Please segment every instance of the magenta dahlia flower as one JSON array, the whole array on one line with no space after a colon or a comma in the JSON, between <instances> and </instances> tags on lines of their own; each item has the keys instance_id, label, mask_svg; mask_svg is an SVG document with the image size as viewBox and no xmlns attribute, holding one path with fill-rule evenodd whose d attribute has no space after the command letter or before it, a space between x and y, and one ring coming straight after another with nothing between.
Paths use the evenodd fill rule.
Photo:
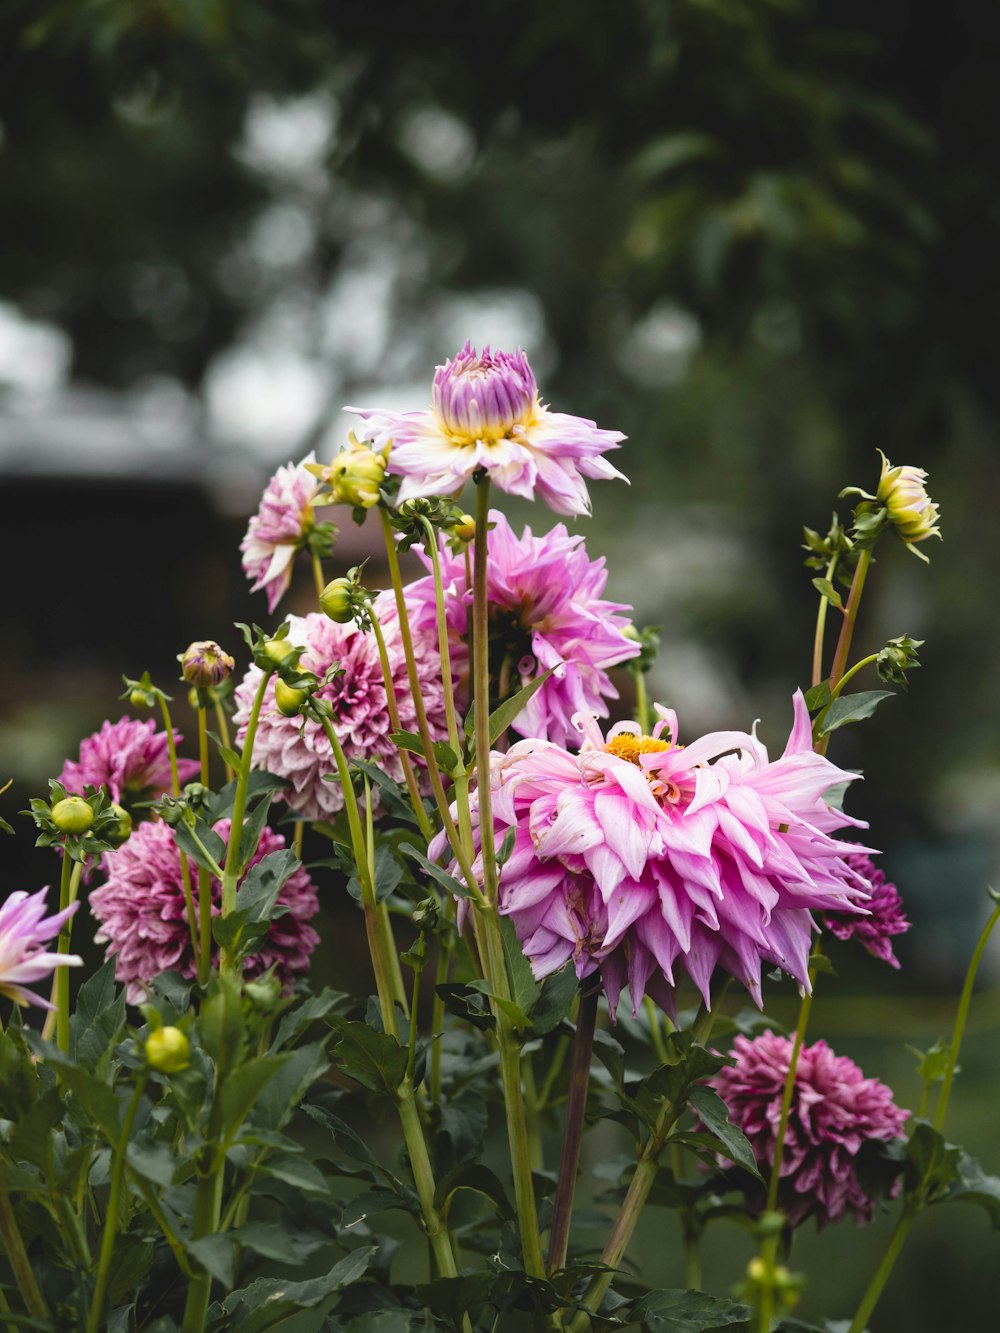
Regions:
<instances>
[{"instance_id":1,"label":"magenta dahlia flower","mask_svg":"<svg viewBox=\"0 0 1000 1333\"><path fill-rule=\"evenodd\" d=\"M120 849L105 854L102 865L107 881L89 895L89 908L100 926L94 941L107 944L106 957L116 957L116 978L126 985L129 1002L141 1003L152 979L170 968L191 979L197 976L185 901L179 851L169 826L159 820L141 825ZM249 979L274 966L276 976L286 988L308 970L310 956L320 937L308 923L318 910L318 893L306 870L301 867L284 884L277 898L289 911L275 919L259 950L245 959L244 972ZM265 827L249 866L256 865L265 855L286 847L284 836ZM213 916L221 911L221 882L212 878ZM222 820L213 827L222 838L228 838L230 821Z\"/></svg>"},{"instance_id":2,"label":"magenta dahlia flower","mask_svg":"<svg viewBox=\"0 0 1000 1333\"><path fill-rule=\"evenodd\" d=\"M265 488L257 514L250 519L247 531L240 545L245 573L253 582L251 591L266 591L269 613L273 611L290 584L294 559L305 544L314 524L312 503L320 486L319 479L308 470L307 464L315 464L315 453L310 453L299 465L280 466Z\"/></svg>"},{"instance_id":3,"label":"magenta dahlia flower","mask_svg":"<svg viewBox=\"0 0 1000 1333\"><path fill-rule=\"evenodd\" d=\"M874 957L897 969L901 966L893 951L891 938L909 930L911 925L906 915L901 897L895 885L887 880L884 872L876 867L868 856L861 851L851 848L846 858L847 864L871 884L871 895L865 904L867 914L823 913L820 925L842 941L854 938Z\"/></svg>"},{"instance_id":4,"label":"magenta dahlia flower","mask_svg":"<svg viewBox=\"0 0 1000 1333\"><path fill-rule=\"evenodd\" d=\"M19 890L11 893L0 906L0 994L20 1004L32 1003L47 1009L53 1008L50 1002L24 987L47 978L56 966L81 966L80 956L45 951L44 944L57 936L64 922L75 913L79 905L75 903L49 917L45 917L47 888L31 895Z\"/></svg>"},{"instance_id":5,"label":"magenta dahlia flower","mask_svg":"<svg viewBox=\"0 0 1000 1333\"><path fill-rule=\"evenodd\" d=\"M623 634L629 619L619 613L632 608L601 598L608 578L604 558L590 560L580 536L570 536L562 523L539 538L527 526L518 538L502 512L491 511L493 526L488 535L488 593L491 628L491 665L494 675L517 691L547 669L554 671L513 722L512 729L523 736L550 740L565 746L578 735L571 719L579 712L608 716L606 701L619 695L607 674L607 669L639 654L640 645ZM466 557L441 544L440 559L449 629L453 631L453 672L457 681L467 683L472 594ZM434 579L430 576L407 585L405 592L415 630L424 638L436 635ZM427 567L430 557L417 549Z\"/></svg>"},{"instance_id":6,"label":"magenta dahlia flower","mask_svg":"<svg viewBox=\"0 0 1000 1333\"><path fill-rule=\"evenodd\" d=\"M602 429L588 419L550 411L539 399L535 377L523 352L494 352L487 346L480 354L467 342L458 355L435 371L431 410L398 413L373 409L349 408L367 423L364 433L377 450L389 450L387 471L402 478L398 501L458 491L475 471L483 469L502 490L530 499L537 497L557 513L571 515L590 513L590 501L584 478L625 478L602 455L626 438L619 432Z\"/></svg>"},{"instance_id":7,"label":"magenta dahlia flower","mask_svg":"<svg viewBox=\"0 0 1000 1333\"><path fill-rule=\"evenodd\" d=\"M317 689L316 696L333 704L332 725L349 761L358 758L374 762L391 777L402 782L403 774L397 748L390 738L392 731L380 658L374 634L362 632L354 622L339 624L317 612L303 617L289 616L289 642L305 646L299 665L322 679L330 666L339 665L343 671ZM283 799L306 819L328 819L344 806L344 798L339 782L325 780L337 770L329 741L320 723L300 717L283 717L276 707L273 678L267 686L254 745L253 764L288 780ZM383 595L376 604L381 618L384 607L383 631L398 701L401 728L416 731L416 719L397 621L393 619ZM439 660L430 642L417 641L415 653L422 694L434 740L446 739L447 731ZM238 739L243 742L252 702L260 683L261 670L253 665L235 692Z\"/></svg>"},{"instance_id":8,"label":"magenta dahlia flower","mask_svg":"<svg viewBox=\"0 0 1000 1333\"><path fill-rule=\"evenodd\" d=\"M779 1205L794 1226L813 1216L820 1227L851 1214L858 1225L872 1221L875 1201L866 1194L857 1173L857 1155L866 1142L887 1142L899 1136L909 1113L894 1104L892 1090L876 1079L865 1078L861 1069L849 1058L838 1056L821 1040L800 1050L781 1163ZM753 1040L738 1034L731 1052L737 1063L720 1071L711 1082L728 1107L730 1120L745 1133L764 1177L772 1163L793 1040L767 1032Z\"/></svg>"},{"instance_id":9,"label":"magenta dahlia flower","mask_svg":"<svg viewBox=\"0 0 1000 1333\"><path fill-rule=\"evenodd\" d=\"M104 787L113 802L140 798L145 799L161 795L171 788L171 777L167 733L157 730L152 719L141 721L124 716L117 722L104 721L100 730L81 742L79 761L67 760L59 780L68 792L82 796L86 786ZM178 776L181 784L191 780L199 771L198 762L178 758ZM184 738L175 730L174 741L178 746Z\"/></svg>"},{"instance_id":10,"label":"magenta dahlia flower","mask_svg":"<svg viewBox=\"0 0 1000 1333\"><path fill-rule=\"evenodd\" d=\"M618 723L604 740L593 718L580 719L586 742L577 756L552 743L525 739L493 758L492 787L495 843L515 829L514 849L500 877L500 911L510 916L536 976L541 978L572 961L580 978L599 969L613 1012L627 983L635 1011L646 992L670 1010L680 969L685 970L709 1004L711 976L717 965L732 974L761 1006L761 964L778 966L808 988L808 956L816 909L859 910L868 895L868 882L846 862L844 845L830 833L859 822L823 801L823 792L854 777L812 751L809 714L800 692L794 699L795 724L782 756L773 762L756 736L742 732L714 732L687 746L676 745L677 717L663 708L652 738L640 735L633 723ZM432 855L444 850L440 837L432 846Z\"/></svg>"}]
</instances>

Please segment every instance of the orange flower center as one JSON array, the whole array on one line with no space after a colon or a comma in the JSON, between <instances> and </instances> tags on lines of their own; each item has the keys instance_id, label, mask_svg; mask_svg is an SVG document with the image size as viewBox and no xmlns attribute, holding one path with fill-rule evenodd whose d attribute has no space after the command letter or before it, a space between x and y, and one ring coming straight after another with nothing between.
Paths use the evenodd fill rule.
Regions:
<instances>
[{"instance_id":1,"label":"orange flower center","mask_svg":"<svg viewBox=\"0 0 1000 1333\"><path fill-rule=\"evenodd\" d=\"M670 742L646 736L640 736L630 732L623 732L606 743L606 751L639 767L639 755L664 751L671 749Z\"/></svg>"}]
</instances>

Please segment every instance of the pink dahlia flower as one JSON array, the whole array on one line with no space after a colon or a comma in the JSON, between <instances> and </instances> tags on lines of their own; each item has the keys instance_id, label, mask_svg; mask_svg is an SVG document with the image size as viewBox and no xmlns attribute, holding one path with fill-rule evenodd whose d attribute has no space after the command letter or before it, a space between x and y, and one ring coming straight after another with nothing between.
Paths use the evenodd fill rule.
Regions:
<instances>
[{"instance_id":1,"label":"pink dahlia flower","mask_svg":"<svg viewBox=\"0 0 1000 1333\"><path fill-rule=\"evenodd\" d=\"M579 712L608 716L606 700L619 697L606 669L638 655L641 646L623 635L629 619L618 613L632 608L601 598L608 578L604 558L590 560L580 536L569 536L563 523L537 538L528 526L518 538L502 512L491 511L493 526L488 535L488 592L491 627L491 667L496 678L509 680L509 690L517 691L550 667L554 674L533 696L511 726L517 733L566 745L578 735L571 719ZM457 554L442 543L440 558L449 628L455 631L453 669L456 680L467 682L472 593L465 554ZM414 624L424 638L436 635L434 579L429 576L408 585L405 591ZM430 567L429 556L420 552L423 562Z\"/></svg>"},{"instance_id":2,"label":"pink dahlia flower","mask_svg":"<svg viewBox=\"0 0 1000 1333\"><path fill-rule=\"evenodd\" d=\"M57 936L64 922L74 914L80 904L76 903L49 917L45 917L47 888L30 895L22 891L12 892L0 906L0 994L20 1004L32 1003L47 1009L53 1008L50 1002L24 987L47 978L55 967L82 965L80 956L47 952L43 944Z\"/></svg>"},{"instance_id":3,"label":"pink dahlia flower","mask_svg":"<svg viewBox=\"0 0 1000 1333\"><path fill-rule=\"evenodd\" d=\"M403 774L397 748L390 738L392 731L380 658L374 634L362 632L354 622L339 624L317 612L303 617L289 616L289 642L306 646L299 663L322 679L329 667L339 665L343 670L315 692L334 706L332 725L349 761L358 758L374 762L391 777L402 782ZM325 780L337 768L325 730L314 720L282 716L275 703L273 678L267 686L254 745L253 764L288 780L284 797L293 809L307 819L329 819L345 804L339 782ZM447 734L439 659L429 643L416 643L417 667L433 739L445 739ZM403 730L416 731L416 719L397 622L387 613L383 629ZM237 707L234 719L243 742L252 701L259 686L261 671L253 665L234 693ZM380 614L387 603L380 598L377 607Z\"/></svg>"},{"instance_id":4,"label":"pink dahlia flower","mask_svg":"<svg viewBox=\"0 0 1000 1333\"><path fill-rule=\"evenodd\" d=\"M625 478L602 455L625 439L620 432L601 429L588 419L550 411L539 399L535 377L523 352L492 352L488 346L480 354L467 342L458 355L435 371L431 410L398 413L351 407L367 424L364 433L377 450L388 450L388 473L402 477L398 500L457 492L476 471L483 469L502 490L530 499L537 497L557 513L571 515L590 513L590 500L584 478Z\"/></svg>"},{"instance_id":5,"label":"pink dahlia flower","mask_svg":"<svg viewBox=\"0 0 1000 1333\"><path fill-rule=\"evenodd\" d=\"M68 792L82 796L85 786L104 787L113 801L154 797L168 791L171 786L171 775L166 731L157 731L152 719L141 721L123 716L117 723L105 721L100 730L81 742L79 761L67 760L59 780ZM193 779L199 771L198 762L178 758L178 774L181 784ZM178 746L184 738L175 730L174 741Z\"/></svg>"},{"instance_id":6,"label":"pink dahlia flower","mask_svg":"<svg viewBox=\"0 0 1000 1333\"><path fill-rule=\"evenodd\" d=\"M140 1004L152 979L171 968L192 979L196 972L184 894L179 852L171 828L159 820L141 825L120 849L105 854L102 865L107 881L89 895L89 906L100 927L94 941L107 944L106 956L116 958L116 978L126 985L128 1001ZM300 867L283 886L277 900L289 910L274 920L260 950L245 959L244 972L249 979L274 966L276 975L286 988L308 970L310 956L320 937L308 923L318 910L317 891L306 870ZM265 827L249 866L255 865L267 854L285 848L285 837ZM221 882L212 878L213 916L221 910ZM222 820L213 827L222 838L228 838L230 821Z\"/></svg>"},{"instance_id":7,"label":"pink dahlia flower","mask_svg":"<svg viewBox=\"0 0 1000 1333\"><path fill-rule=\"evenodd\" d=\"M873 1220L875 1202L865 1193L857 1173L857 1155L866 1142L892 1140L900 1134L909 1113L895 1105L891 1089L875 1079L865 1078L861 1069L847 1057L836 1056L823 1040L800 1050L782 1158L779 1205L794 1226L814 1215L820 1227L851 1214L859 1225ZM721 1070L711 1082L728 1107L730 1120L741 1129L749 1141L763 1175L771 1167L793 1040L767 1032L752 1040L739 1034L734 1041L735 1066Z\"/></svg>"},{"instance_id":8,"label":"pink dahlia flower","mask_svg":"<svg viewBox=\"0 0 1000 1333\"><path fill-rule=\"evenodd\" d=\"M871 896L865 904L867 914L824 913L821 919L822 927L841 940L856 939L874 957L897 969L901 966L893 951L891 938L910 930L911 924L908 919L898 890L863 852L851 849L845 858L848 865L871 883Z\"/></svg>"},{"instance_id":9,"label":"pink dahlia flower","mask_svg":"<svg viewBox=\"0 0 1000 1333\"><path fill-rule=\"evenodd\" d=\"M714 732L687 746L676 745L677 717L663 708L652 738L641 736L633 723L619 723L605 741L592 717L581 721L586 742L577 756L547 741L525 740L493 758L492 785L496 844L513 828L516 843L500 877L500 911L511 917L536 977L542 978L572 960L580 978L599 969L613 1012L627 983L635 1011L646 992L671 1009L679 969L686 971L709 1004L712 972L718 966L731 973L761 1006L761 964L778 966L808 988L808 954L816 909L859 910L868 893L868 882L846 863L844 844L830 835L840 827L860 823L822 800L825 790L855 778L812 750L809 714L801 693L795 694L795 724L782 756L774 761L754 735L742 732ZM431 854L444 849L438 838Z\"/></svg>"},{"instance_id":10,"label":"pink dahlia flower","mask_svg":"<svg viewBox=\"0 0 1000 1333\"><path fill-rule=\"evenodd\" d=\"M251 591L266 591L269 613L273 611L290 584L295 555L301 550L313 526L312 504L321 483L306 467L316 462L314 453L310 453L300 464L280 466L265 488L257 514L250 519L247 531L240 545L245 573L253 582Z\"/></svg>"}]
</instances>

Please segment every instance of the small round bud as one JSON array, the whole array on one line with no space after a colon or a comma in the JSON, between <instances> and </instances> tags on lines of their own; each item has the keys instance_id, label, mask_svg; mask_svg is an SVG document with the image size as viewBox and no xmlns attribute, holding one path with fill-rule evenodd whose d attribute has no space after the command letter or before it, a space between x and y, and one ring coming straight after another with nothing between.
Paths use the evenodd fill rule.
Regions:
<instances>
[{"instance_id":1,"label":"small round bud","mask_svg":"<svg viewBox=\"0 0 1000 1333\"><path fill-rule=\"evenodd\" d=\"M624 637L633 642L641 642L641 637L634 624L629 623L621 631Z\"/></svg>"},{"instance_id":2,"label":"small round bud","mask_svg":"<svg viewBox=\"0 0 1000 1333\"><path fill-rule=\"evenodd\" d=\"M462 513L458 520L450 529L451 535L465 542L471 542L475 536L476 525L475 518L467 513Z\"/></svg>"},{"instance_id":3,"label":"small round bud","mask_svg":"<svg viewBox=\"0 0 1000 1333\"><path fill-rule=\"evenodd\" d=\"M116 848L120 847L128 840L131 835L133 824L131 816L127 810L117 803L113 803L111 808L117 817L117 824L113 827L104 830L103 837Z\"/></svg>"},{"instance_id":4,"label":"small round bud","mask_svg":"<svg viewBox=\"0 0 1000 1333\"><path fill-rule=\"evenodd\" d=\"M188 1038L182 1030L173 1026L167 1026L156 1029L147 1037L145 1044L145 1054L147 1063L150 1068L163 1073L177 1073L188 1067L190 1060L190 1046Z\"/></svg>"},{"instance_id":5,"label":"small round bud","mask_svg":"<svg viewBox=\"0 0 1000 1333\"><path fill-rule=\"evenodd\" d=\"M53 822L58 830L67 834L83 834L90 828L94 820L94 812L88 802L78 796L68 796L55 804L51 811Z\"/></svg>"},{"instance_id":6,"label":"small round bud","mask_svg":"<svg viewBox=\"0 0 1000 1333\"><path fill-rule=\"evenodd\" d=\"M380 501L380 489L385 475L385 457L362 445L341 451L323 474L331 490L331 497L335 503L345 503L360 508L369 509Z\"/></svg>"},{"instance_id":7,"label":"small round bud","mask_svg":"<svg viewBox=\"0 0 1000 1333\"><path fill-rule=\"evenodd\" d=\"M309 696L307 691L290 687L286 682L279 678L275 685L275 702L279 712L282 716L291 717L298 715L302 705Z\"/></svg>"},{"instance_id":8,"label":"small round bud","mask_svg":"<svg viewBox=\"0 0 1000 1333\"><path fill-rule=\"evenodd\" d=\"M338 578L327 584L320 597L320 604L323 611L331 620L342 624L350 622L354 618L353 603L354 584L348 578Z\"/></svg>"},{"instance_id":9,"label":"small round bud","mask_svg":"<svg viewBox=\"0 0 1000 1333\"><path fill-rule=\"evenodd\" d=\"M272 975L248 982L245 986L245 994L250 1004L255 1011L264 1014L271 1013L281 1000L282 988L280 981Z\"/></svg>"},{"instance_id":10,"label":"small round bud","mask_svg":"<svg viewBox=\"0 0 1000 1333\"><path fill-rule=\"evenodd\" d=\"M276 667L280 666L294 649L296 645L287 639L270 638L264 642L263 651L268 660Z\"/></svg>"},{"instance_id":11,"label":"small round bud","mask_svg":"<svg viewBox=\"0 0 1000 1333\"><path fill-rule=\"evenodd\" d=\"M129 701L132 707L137 708L149 708L154 706L154 699L148 691L141 687L136 687L129 693Z\"/></svg>"},{"instance_id":12,"label":"small round bud","mask_svg":"<svg viewBox=\"0 0 1000 1333\"><path fill-rule=\"evenodd\" d=\"M234 657L225 652L215 641L197 641L190 644L180 658L183 679L189 684L204 689L219 685L228 677L235 667Z\"/></svg>"}]
</instances>

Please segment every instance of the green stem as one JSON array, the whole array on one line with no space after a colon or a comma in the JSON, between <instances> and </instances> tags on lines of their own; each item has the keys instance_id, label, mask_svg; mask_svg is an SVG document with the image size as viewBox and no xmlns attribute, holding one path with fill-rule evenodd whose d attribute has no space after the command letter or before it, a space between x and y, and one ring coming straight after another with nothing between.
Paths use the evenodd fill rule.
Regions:
<instances>
[{"instance_id":1,"label":"green stem","mask_svg":"<svg viewBox=\"0 0 1000 1333\"><path fill-rule=\"evenodd\" d=\"M670 1057L662 1034L659 1013L654 1001L647 995L644 999L644 1006L650 1027L651 1038L655 1054L661 1065L668 1063Z\"/></svg>"},{"instance_id":2,"label":"green stem","mask_svg":"<svg viewBox=\"0 0 1000 1333\"><path fill-rule=\"evenodd\" d=\"M198 1176L196 1191L192 1235L194 1239L213 1234L219 1230L223 1184L224 1161L213 1161L210 1171ZM181 1328L181 1333L203 1333L211 1291L212 1275L206 1270L201 1270L189 1284Z\"/></svg>"},{"instance_id":3,"label":"green stem","mask_svg":"<svg viewBox=\"0 0 1000 1333\"><path fill-rule=\"evenodd\" d=\"M776 1209L783 1154L795 1084L798 1063L810 1014L812 1002L812 988L815 983L815 973L810 969L809 977L810 988L802 997L797 1025L784 1086L780 1117L775 1139L766 1206L769 1212Z\"/></svg>"},{"instance_id":4,"label":"green stem","mask_svg":"<svg viewBox=\"0 0 1000 1333\"><path fill-rule=\"evenodd\" d=\"M200 946L197 975L198 983L205 986L211 970L212 940L211 926L212 922L212 897L210 872L199 865L197 873ZM209 787L210 779L206 708L200 705L197 709L199 742L200 780L205 787Z\"/></svg>"},{"instance_id":5,"label":"green stem","mask_svg":"<svg viewBox=\"0 0 1000 1333\"><path fill-rule=\"evenodd\" d=\"M58 1048L65 1053L69 1048L70 989L69 984L69 968L64 965L57 968L55 976L56 1029ZM72 861L64 845L60 884L60 912L69 907L76 899L83 863ZM59 934L57 952L65 956L70 951L73 917L64 922Z\"/></svg>"},{"instance_id":6,"label":"green stem","mask_svg":"<svg viewBox=\"0 0 1000 1333\"><path fill-rule=\"evenodd\" d=\"M540 1171L544 1169L544 1161L541 1131L540 1105L532 1059L529 1053L523 1052L521 1060L521 1076L523 1085L530 1165L533 1171Z\"/></svg>"},{"instance_id":7,"label":"green stem","mask_svg":"<svg viewBox=\"0 0 1000 1333\"><path fill-rule=\"evenodd\" d=\"M369 608L373 632L378 648L390 721L395 732L401 730L397 696L386 644L380 624L373 608ZM429 843L434 835L434 830L423 803L414 771L412 757L408 751L400 750L399 755L412 808L424 838Z\"/></svg>"},{"instance_id":8,"label":"green stem","mask_svg":"<svg viewBox=\"0 0 1000 1333\"><path fill-rule=\"evenodd\" d=\"M446 611L445 605L438 543L435 530L427 518L423 517L421 521L427 537L426 548L431 556L434 582L439 655L441 667L449 745L456 756L462 755L455 707Z\"/></svg>"},{"instance_id":9,"label":"green stem","mask_svg":"<svg viewBox=\"0 0 1000 1333\"><path fill-rule=\"evenodd\" d=\"M819 602L814 639L812 671L812 686L818 685L823 678L822 667L826 620L830 603L826 597L821 594ZM827 581L831 582L841 554L837 552L832 557L828 565L825 576Z\"/></svg>"},{"instance_id":10,"label":"green stem","mask_svg":"<svg viewBox=\"0 0 1000 1333\"><path fill-rule=\"evenodd\" d=\"M364 774L365 814L365 840L369 880L374 911L374 926L378 936L380 951L387 964L388 975L392 985L393 997L405 1016L409 1016L409 1005L403 978L398 949L395 939L387 902L378 900L376 877L374 821L370 782L368 776Z\"/></svg>"},{"instance_id":11,"label":"green stem","mask_svg":"<svg viewBox=\"0 0 1000 1333\"><path fill-rule=\"evenodd\" d=\"M6 1187L2 1170L0 1170L0 1238L27 1313L37 1319L48 1321L50 1317L49 1309L36 1281Z\"/></svg>"},{"instance_id":12,"label":"green stem","mask_svg":"<svg viewBox=\"0 0 1000 1333\"><path fill-rule=\"evenodd\" d=\"M192 890L190 867L186 853L180 851L180 863L186 911L196 967L200 968L200 947L198 925ZM179 773L173 725L166 697L160 692L159 699L164 728L166 733L171 777L171 793L177 799L180 795Z\"/></svg>"},{"instance_id":13,"label":"green stem","mask_svg":"<svg viewBox=\"0 0 1000 1333\"><path fill-rule=\"evenodd\" d=\"M242 860L242 837L254 743L260 715L270 675L268 671L262 671L260 682L251 708L242 752L222 879L221 902L221 915L225 917L235 910L237 890ZM229 956L228 950L221 950L220 967L223 972L235 972L240 969L238 962Z\"/></svg>"},{"instance_id":14,"label":"green stem","mask_svg":"<svg viewBox=\"0 0 1000 1333\"><path fill-rule=\"evenodd\" d=\"M438 951L435 974L435 986L431 1022L431 1033L434 1038L431 1054L430 1069L430 1099L433 1104L440 1102L442 1087L442 1038L445 1010L444 1001L437 988L446 983L448 979L454 944L453 934L449 923L438 936ZM455 911L454 899L448 894L444 906L444 913L448 923L453 922Z\"/></svg>"},{"instance_id":15,"label":"green stem","mask_svg":"<svg viewBox=\"0 0 1000 1333\"><path fill-rule=\"evenodd\" d=\"M981 959L990 936L1000 916L1000 901L998 901L981 934L969 964L959 1003L947 1065L934 1120L934 1128L941 1132L948 1106L969 1010L976 976Z\"/></svg>"},{"instance_id":16,"label":"green stem","mask_svg":"<svg viewBox=\"0 0 1000 1333\"><path fill-rule=\"evenodd\" d=\"M841 694L844 688L855 675L864 668L877 660L879 654L872 654L859 661L846 672L831 690L830 695L831 702Z\"/></svg>"},{"instance_id":17,"label":"green stem","mask_svg":"<svg viewBox=\"0 0 1000 1333\"><path fill-rule=\"evenodd\" d=\"M573 1202L582 1141L598 1007L599 991L595 989L581 997L574 1040L568 1100L564 1122L563 1142L549 1247L548 1268L551 1273L563 1268L566 1262Z\"/></svg>"},{"instance_id":18,"label":"green stem","mask_svg":"<svg viewBox=\"0 0 1000 1333\"><path fill-rule=\"evenodd\" d=\"M636 720L644 736L649 734L651 726L651 717L647 689L645 681L645 672L636 669L634 676L636 695Z\"/></svg>"},{"instance_id":19,"label":"green stem","mask_svg":"<svg viewBox=\"0 0 1000 1333\"><path fill-rule=\"evenodd\" d=\"M871 1280L860 1305L850 1325L849 1333L864 1333L869 1319L877 1304L916 1217L918 1208L908 1204L901 1213L889 1243L877 1270Z\"/></svg>"},{"instance_id":20,"label":"green stem","mask_svg":"<svg viewBox=\"0 0 1000 1333\"><path fill-rule=\"evenodd\" d=\"M489 614L488 591L488 537L490 482L487 476L478 483L477 494L473 578L473 653L475 768L478 797L483 889L487 902L495 908L498 896L498 877L493 830L490 766L491 746L489 732Z\"/></svg>"},{"instance_id":21,"label":"green stem","mask_svg":"<svg viewBox=\"0 0 1000 1333\"><path fill-rule=\"evenodd\" d=\"M326 585L325 577L322 568L321 560L316 552L312 550L312 566L317 599L321 598Z\"/></svg>"},{"instance_id":22,"label":"green stem","mask_svg":"<svg viewBox=\"0 0 1000 1333\"><path fill-rule=\"evenodd\" d=\"M215 716L220 738L224 748L230 749L230 740L227 717L221 700L213 695ZM233 780L235 773L228 761L224 761L227 783Z\"/></svg>"},{"instance_id":23,"label":"green stem","mask_svg":"<svg viewBox=\"0 0 1000 1333\"><path fill-rule=\"evenodd\" d=\"M87 1333L99 1333L105 1325L106 1312L105 1308L111 1265L120 1218L122 1187L126 1164L126 1153L135 1119L146 1082L146 1075L144 1071L138 1079L127 1108L118 1141L115 1145L110 1185L96 1279L87 1325Z\"/></svg>"}]
</instances>

